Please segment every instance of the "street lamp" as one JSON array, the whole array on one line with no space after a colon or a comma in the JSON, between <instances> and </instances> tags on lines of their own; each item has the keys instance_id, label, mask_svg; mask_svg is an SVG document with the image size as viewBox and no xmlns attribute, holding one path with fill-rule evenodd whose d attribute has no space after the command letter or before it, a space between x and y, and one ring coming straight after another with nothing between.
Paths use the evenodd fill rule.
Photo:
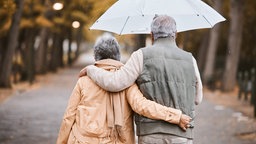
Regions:
<instances>
[{"instance_id":1,"label":"street lamp","mask_svg":"<svg viewBox=\"0 0 256 144\"><path fill-rule=\"evenodd\" d=\"M63 8L63 4L58 2L56 3L54 3L53 8L55 10L61 10Z\"/></svg>"},{"instance_id":2,"label":"street lamp","mask_svg":"<svg viewBox=\"0 0 256 144\"><path fill-rule=\"evenodd\" d=\"M72 23L72 27L75 28L79 28L80 27L80 23L77 21L73 21Z\"/></svg>"}]
</instances>

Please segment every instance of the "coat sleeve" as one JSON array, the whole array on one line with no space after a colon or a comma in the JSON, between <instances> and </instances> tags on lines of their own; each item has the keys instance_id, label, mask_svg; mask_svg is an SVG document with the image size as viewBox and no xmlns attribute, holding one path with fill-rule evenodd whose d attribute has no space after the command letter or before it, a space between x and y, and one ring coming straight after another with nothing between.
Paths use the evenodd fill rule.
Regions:
<instances>
[{"instance_id":1,"label":"coat sleeve","mask_svg":"<svg viewBox=\"0 0 256 144\"><path fill-rule=\"evenodd\" d=\"M64 115L60 128L56 144L66 144L68 140L69 136L70 133L73 125L75 121L76 115L77 107L81 99L81 94L80 92L79 79L76 85L73 90L69 100L68 105L64 114Z\"/></svg>"},{"instance_id":2,"label":"coat sleeve","mask_svg":"<svg viewBox=\"0 0 256 144\"><path fill-rule=\"evenodd\" d=\"M126 94L128 102L133 110L134 111L139 114L152 119L161 120L167 121L167 122L175 124L179 124L182 113L180 110L164 106L153 101L146 99L141 92L136 84L134 84L126 90Z\"/></svg>"},{"instance_id":3,"label":"coat sleeve","mask_svg":"<svg viewBox=\"0 0 256 144\"><path fill-rule=\"evenodd\" d=\"M92 65L88 66L87 67L87 75L99 86L107 91L116 92L118 92L127 88L133 84L135 82L142 70L143 64L143 55L141 50L137 50L139 51L134 52L128 60L125 65L120 68L120 69L114 72L110 72Z\"/></svg>"},{"instance_id":4,"label":"coat sleeve","mask_svg":"<svg viewBox=\"0 0 256 144\"><path fill-rule=\"evenodd\" d=\"M193 64L196 76L196 91L195 104L197 105L201 103L203 98L203 87L199 71L197 64L197 63L194 57L193 58Z\"/></svg>"}]
</instances>

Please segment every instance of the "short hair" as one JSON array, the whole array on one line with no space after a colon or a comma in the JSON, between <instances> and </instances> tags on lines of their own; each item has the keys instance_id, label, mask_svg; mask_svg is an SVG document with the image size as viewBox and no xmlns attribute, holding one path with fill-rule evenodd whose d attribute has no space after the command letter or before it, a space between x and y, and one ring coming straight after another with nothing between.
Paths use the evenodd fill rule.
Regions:
<instances>
[{"instance_id":1,"label":"short hair","mask_svg":"<svg viewBox=\"0 0 256 144\"><path fill-rule=\"evenodd\" d=\"M117 41L112 35L108 34L107 35L105 34L97 39L95 44L94 47L94 57L96 61L104 59L112 59L120 61L120 51L119 49L120 47Z\"/></svg>"},{"instance_id":2,"label":"short hair","mask_svg":"<svg viewBox=\"0 0 256 144\"><path fill-rule=\"evenodd\" d=\"M167 15L156 15L153 19L152 23L151 24L151 32L153 33L154 39L155 40L159 38L168 37L173 37L175 40L176 36L177 29L176 28L176 24L175 20L171 17Z\"/></svg>"}]
</instances>

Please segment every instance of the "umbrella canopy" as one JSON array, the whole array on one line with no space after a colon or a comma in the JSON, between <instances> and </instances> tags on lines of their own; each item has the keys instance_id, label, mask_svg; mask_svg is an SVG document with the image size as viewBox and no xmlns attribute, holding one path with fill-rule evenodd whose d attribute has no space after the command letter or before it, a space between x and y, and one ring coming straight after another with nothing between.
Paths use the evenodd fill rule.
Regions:
<instances>
[{"instance_id":1,"label":"umbrella canopy","mask_svg":"<svg viewBox=\"0 0 256 144\"><path fill-rule=\"evenodd\" d=\"M90 28L91 29L102 30L112 32L120 35L127 34L150 34L150 26L154 16L157 14L159 15L163 14L168 15L174 18L176 22L177 26L177 31L179 32L197 29L206 28L212 28L216 23L226 20L220 14L201 0L119 0L108 9Z\"/></svg>"}]
</instances>

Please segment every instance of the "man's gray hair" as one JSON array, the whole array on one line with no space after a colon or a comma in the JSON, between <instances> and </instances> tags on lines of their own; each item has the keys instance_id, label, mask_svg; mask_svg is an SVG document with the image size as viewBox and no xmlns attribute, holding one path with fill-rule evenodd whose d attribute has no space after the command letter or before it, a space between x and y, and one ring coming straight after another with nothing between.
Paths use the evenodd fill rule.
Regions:
<instances>
[{"instance_id":1,"label":"man's gray hair","mask_svg":"<svg viewBox=\"0 0 256 144\"><path fill-rule=\"evenodd\" d=\"M176 24L175 20L171 17L166 15L156 15L153 19L152 23L151 24L151 32L153 33L154 39L155 40L159 38L168 37L172 37L174 40L176 37L177 28L176 30Z\"/></svg>"},{"instance_id":2,"label":"man's gray hair","mask_svg":"<svg viewBox=\"0 0 256 144\"><path fill-rule=\"evenodd\" d=\"M96 61L104 59L112 59L120 61L120 51L119 49L120 47L117 41L112 35L108 34L104 34L103 36L99 37L96 41L95 45L94 46L94 57Z\"/></svg>"}]
</instances>

